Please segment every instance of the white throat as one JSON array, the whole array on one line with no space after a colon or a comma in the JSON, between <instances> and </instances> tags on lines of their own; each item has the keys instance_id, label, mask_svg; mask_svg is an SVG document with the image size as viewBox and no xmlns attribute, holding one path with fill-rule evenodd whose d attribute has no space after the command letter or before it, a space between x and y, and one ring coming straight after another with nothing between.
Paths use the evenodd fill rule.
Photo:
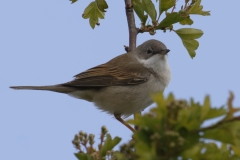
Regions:
<instances>
[{"instance_id":1,"label":"white throat","mask_svg":"<svg viewBox=\"0 0 240 160\"><path fill-rule=\"evenodd\" d=\"M167 56L160 55L156 55L154 56L153 56L146 60L142 59L138 59L139 62L145 66L145 67L150 68L160 77L160 79L165 86L167 86L171 79L171 73L169 65L168 66Z\"/></svg>"}]
</instances>

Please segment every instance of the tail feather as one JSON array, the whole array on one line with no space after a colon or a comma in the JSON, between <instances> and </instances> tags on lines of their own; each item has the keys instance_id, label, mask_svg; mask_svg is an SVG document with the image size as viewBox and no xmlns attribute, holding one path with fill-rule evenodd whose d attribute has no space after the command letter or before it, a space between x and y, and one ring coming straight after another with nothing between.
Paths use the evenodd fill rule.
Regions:
<instances>
[{"instance_id":1,"label":"tail feather","mask_svg":"<svg viewBox=\"0 0 240 160\"><path fill-rule=\"evenodd\" d=\"M44 90L56 92L63 93L67 93L71 92L75 90L74 88L61 85L52 85L48 86L10 86L10 88L17 90Z\"/></svg>"}]
</instances>

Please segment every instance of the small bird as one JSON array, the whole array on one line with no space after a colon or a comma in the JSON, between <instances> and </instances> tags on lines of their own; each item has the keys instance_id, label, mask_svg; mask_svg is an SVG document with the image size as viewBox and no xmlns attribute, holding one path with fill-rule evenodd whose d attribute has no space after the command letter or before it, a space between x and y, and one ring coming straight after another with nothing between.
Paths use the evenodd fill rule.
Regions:
<instances>
[{"instance_id":1,"label":"small bird","mask_svg":"<svg viewBox=\"0 0 240 160\"><path fill-rule=\"evenodd\" d=\"M140 112L153 103L150 95L153 93L163 92L166 87L170 82L171 76L170 68L167 61L167 54L170 50L160 41L152 39L145 42L138 46L134 51L123 54L116 57L104 64L99 65L74 76L74 80L69 82L55 85L43 86L11 86L10 88L19 90L23 89L32 90L45 90L67 94L76 98L82 99L94 103L97 108L110 114L114 115L115 118L127 127L134 132L134 128L125 122L122 117L127 117L137 112Z\"/></svg>"}]
</instances>

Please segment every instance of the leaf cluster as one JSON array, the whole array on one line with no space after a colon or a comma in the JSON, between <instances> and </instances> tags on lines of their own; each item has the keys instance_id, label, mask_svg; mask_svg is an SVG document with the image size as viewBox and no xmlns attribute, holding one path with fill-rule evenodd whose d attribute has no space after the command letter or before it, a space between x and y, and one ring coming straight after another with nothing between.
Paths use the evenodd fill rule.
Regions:
<instances>
[{"instance_id":1,"label":"leaf cluster","mask_svg":"<svg viewBox=\"0 0 240 160\"><path fill-rule=\"evenodd\" d=\"M176 7L176 0L157 0L159 5L158 6L156 10L156 8L152 1L150 0L133 0L133 6L134 10L141 21L142 23L140 30L140 32L148 32L152 35L156 34L156 30L163 30L165 33L167 29L168 30L172 31L173 29L173 25L177 23L181 24L182 25L191 25L195 22L189 17L194 14L199 15L206 16L210 15L210 11L202 11L203 7L201 4L201 0L185 0L185 3L178 12L175 11ZM198 48L199 44L195 39L200 38L203 34L202 30L191 28L186 28L175 31L176 30L174 30L181 39L185 48L186 48L191 58L195 57L196 54L195 51ZM150 17L152 23L150 24L146 24L148 17ZM165 11L165 16L161 21L160 19L160 18ZM157 16L157 11L158 9L158 14ZM198 35L199 36L194 36L194 35Z\"/></svg>"},{"instance_id":2,"label":"leaf cluster","mask_svg":"<svg viewBox=\"0 0 240 160\"><path fill-rule=\"evenodd\" d=\"M172 31L174 24L178 23L182 25L192 25L194 22L190 16L196 14L194 15L199 15L206 16L210 15L210 12L202 10L204 8L201 4L201 0L185 0L185 4L180 7L182 8L178 11L175 11L176 7L176 0L157 0L157 5L152 2L152 0L132 0L132 7L134 11L139 18L141 22L141 26L139 29L139 33L148 32L152 35L156 34L156 30L163 30L165 33L167 29L168 30ZM94 29L96 25L100 25L99 19L104 19L105 13L108 6L107 2L104 0L95 0L90 3L85 9L82 16L85 19L89 19L90 26ZM191 58L195 57L196 53L195 50L198 48L199 44L196 39L201 37L203 33L201 30L197 29L189 28L184 28L186 29L174 30L181 39L184 46L187 50ZM147 19L151 19L151 23L147 23ZM163 16L165 12L165 17L160 20L161 16ZM74 3L78 0L69 0ZM199 36L192 36L196 34Z\"/></svg>"},{"instance_id":3,"label":"leaf cluster","mask_svg":"<svg viewBox=\"0 0 240 160\"><path fill-rule=\"evenodd\" d=\"M94 158L92 156L89 160L98 160L102 159L117 160L172 160L179 159L186 160L190 159L194 160L211 159L217 159L240 160L240 117L234 117L234 115L240 108L235 108L232 106L233 96L231 92L227 107L213 108L211 105L209 96L206 96L204 102L201 104L192 99L188 101L184 100L176 100L174 96L171 94L165 98L162 94L153 95L153 99L156 103L157 107L153 108L147 113L143 115L136 115L135 120L129 120L130 123L135 125L139 128L133 135L133 139L120 147L119 151L114 151L110 150L118 143L113 143L114 140L107 138L104 145L110 146L105 153L111 153L110 157L105 154L97 154L101 157ZM208 126L204 126L203 123L211 119L220 119L214 124ZM79 160L88 160L85 158L77 156ZM81 153L84 155L89 155L89 153ZM98 153L102 153L101 149Z\"/></svg>"},{"instance_id":4,"label":"leaf cluster","mask_svg":"<svg viewBox=\"0 0 240 160\"><path fill-rule=\"evenodd\" d=\"M105 126L104 125L101 129L100 142L98 145L98 151L97 149L93 147L94 142L95 144L94 137L96 137L92 134L88 134L81 131L77 134L75 136L73 140L72 139L72 143L74 146L78 151L75 155L79 160L95 160L102 159L99 157L106 157L110 158L113 156L113 152L112 150L121 140L121 138L117 137L116 137L112 139L111 135L106 133L108 132Z\"/></svg>"}]
</instances>

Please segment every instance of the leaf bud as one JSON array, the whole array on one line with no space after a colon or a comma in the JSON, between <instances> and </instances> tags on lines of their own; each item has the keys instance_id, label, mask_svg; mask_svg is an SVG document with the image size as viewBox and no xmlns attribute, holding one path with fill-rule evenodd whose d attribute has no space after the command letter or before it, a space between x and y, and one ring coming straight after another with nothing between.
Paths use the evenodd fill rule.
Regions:
<instances>
[{"instance_id":1,"label":"leaf bud","mask_svg":"<svg viewBox=\"0 0 240 160\"><path fill-rule=\"evenodd\" d=\"M106 127L104 126L102 126L101 130L101 134L105 135L108 131Z\"/></svg>"},{"instance_id":2,"label":"leaf bud","mask_svg":"<svg viewBox=\"0 0 240 160\"><path fill-rule=\"evenodd\" d=\"M94 144L94 135L93 134L89 134L89 144L92 145Z\"/></svg>"}]
</instances>

